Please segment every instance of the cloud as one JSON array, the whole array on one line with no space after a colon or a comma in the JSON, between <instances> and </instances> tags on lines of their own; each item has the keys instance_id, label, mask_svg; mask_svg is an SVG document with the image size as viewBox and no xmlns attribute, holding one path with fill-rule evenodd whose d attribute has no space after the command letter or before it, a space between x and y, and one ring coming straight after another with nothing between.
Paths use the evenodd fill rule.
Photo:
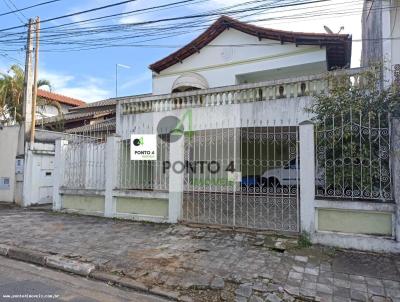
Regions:
<instances>
[{"instance_id":1,"label":"cloud","mask_svg":"<svg viewBox=\"0 0 400 302\"><path fill-rule=\"evenodd\" d=\"M57 94L58 93L75 98L82 100L86 102L92 102L109 98L111 96L110 95L109 91L103 89L95 85L87 85L84 87L67 87L57 90Z\"/></svg>"},{"instance_id":2,"label":"cloud","mask_svg":"<svg viewBox=\"0 0 400 302\"><path fill-rule=\"evenodd\" d=\"M145 20L146 19L150 19L148 14L146 17L145 14L136 14L134 15L124 15L117 21L121 24L125 24L141 22ZM125 13L143 8L144 7L138 6L136 2L137 1L126 4L122 12Z\"/></svg>"},{"instance_id":3,"label":"cloud","mask_svg":"<svg viewBox=\"0 0 400 302\"><path fill-rule=\"evenodd\" d=\"M185 6L184 11L182 8L183 6L159 8L157 9L139 12L134 12L130 14L123 15L118 22L121 24L127 24L141 22L145 21L165 18L173 16L177 16L187 13L187 10L189 10L196 5L192 4L189 6ZM160 0L153 3L148 2L148 5L143 5L143 3L138 1L131 2L125 5L122 12L126 13L142 9L150 8L156 6L162 6L167 4L171 4L171 2L178 2L178 0L174 1L168 0Z\"/></svg>"},{"instance_id":4,"label":"cloud","mask_svg":"<svg viewBox=\"0 0 400 302\"><path fill-rule=\"evenodd\" d=\"M111 95L110 91L104 89L104 80L100 78L88 76L83 76L78 78L75 76L63 73L42 69L40 72L40 78L49 80L52 86L53 91L67 96L75 98L80 99L87 102L91 102L109 98Z\"/></svg>"},{"instance_id":5,"label":"cloud","mask_svg":"<svg viewBox=\"0 0 400 302\"><path fill-rule=\"evenodd\" d=\"M147 72L142 73L130 80L120 85L119 89L128 89L140 84L147 82L151 80L151 72L149 71L145 71Z\"/></svg>"}]
</instances>

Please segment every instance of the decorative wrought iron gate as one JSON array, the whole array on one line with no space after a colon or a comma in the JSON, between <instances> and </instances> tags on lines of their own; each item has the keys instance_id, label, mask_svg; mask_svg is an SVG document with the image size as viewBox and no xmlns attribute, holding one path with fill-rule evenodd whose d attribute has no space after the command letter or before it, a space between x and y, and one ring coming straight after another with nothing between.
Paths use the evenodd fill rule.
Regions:
<instances>
[{"instance_id":1,"label":"decorative wrought iron gate","mask_svg":"<svg viewBox=\"0 0 400 302\"><path fill-rule=\"evenodd\" d=\"M197 131L185 136L185 154L186 168L183 205L183 220L187 222L207 224L212 224L261 229L295 232L299 232L299 172L298 127L294 126L267 126L260 127L251 126L239 128L222 128Z\"/></svg>"}]
</instances>

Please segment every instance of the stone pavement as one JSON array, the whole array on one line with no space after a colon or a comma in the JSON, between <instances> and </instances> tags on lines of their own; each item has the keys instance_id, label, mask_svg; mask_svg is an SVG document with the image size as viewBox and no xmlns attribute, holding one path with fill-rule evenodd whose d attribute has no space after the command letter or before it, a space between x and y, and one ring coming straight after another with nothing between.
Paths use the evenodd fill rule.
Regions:
<instances>
[{"instance_id":1,"label":"stone pavement","mask_svg":"<svg viewBox=\"0 0 400 302\"><path fill-rule=\"evenodd\" d=\"M293 238L276 237L259 233L243 233L206 228L193 228L182 225L170 225L142 223L76 215L0 207L0 243L61 255L94 263L102 270L119 275L128 276L149 286L171 291L176 291L186 296L188 301L291 301L300 300L335 301L400 301L400 255L380 255L356 252L342 251L319 247L299 248Z\"/></svg>"}]
</instances>

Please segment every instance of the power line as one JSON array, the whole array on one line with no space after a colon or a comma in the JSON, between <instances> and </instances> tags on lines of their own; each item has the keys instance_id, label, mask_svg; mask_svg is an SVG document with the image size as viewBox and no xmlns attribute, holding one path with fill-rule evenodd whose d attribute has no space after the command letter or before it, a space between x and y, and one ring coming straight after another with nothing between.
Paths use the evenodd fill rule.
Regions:
<instances>
[{"instance_id":1,"label":"power line","mask_svg":"<svg viewBox=\"0 0 400 302\"><path fill-rule=\"evenodd\" d=\"M74 40L69 41L64 39L62 42L53 39L59 37L60 38L63 34L57 34L53 35L48 35L42 40L49 43L43 43L48 45L53 44L57 45L68 44L80 44L87 45L91 41L97 42L97 44L103 41L108 42L113 40L124 39L130 39L139 37L144 35L144 34L132 36L133 35L125 35L118 37L94 38L90 39L86 39L82 42ZM102 29L93 31L91 30L89 31L83 30L79 33L80 32L73 32L73 38L82 35L88 34L92 35L100 33L108 33L114 28L105 28L104 31ZM250 22L270 21L271 20L289 18L293 17L293 15L291 16L280 17L276 18L276 17L266 19L262 19L250 20ZM193 20L189 22L187 22L188 26L180 26L173 25L169 28L177 29L188 28L194 28ZM238 11L240 12L246 12L250 11L253 12L254 8ZM157 27L155 30L155 35L160 34L160 31ZM19 42L19 38L14 40L7 40L11 43L12 41ZM197 27L201 29L206 27L202 25ZM308 13L307 15L302 17L311 17ZM152 35L151 33L146 33L147 36ZM218 16L222 11L217 11ZM1 40L3 43L8 41L4 40ZM49 36L50 37L54 38L49 40ZM253 13L247 16L254 15ZM118 26L117 30L121 29ZM262 10L266 8L261 7ZM207 15L211 15L209 12ZM151 28L145 28L151 30ZM70 34L65 34L67 36ZM137 30L137 27L134 28ZM268 7L271 8L272 6ZM161 30L163 32L165 31Z\"/></svg>"},{"instance_id":2,"label":"power line","mask_svg":"<svg viewBox=\"0 0 400 302\"><path fill-rule=\"evenodd\" d=\"M206 14L202 13L204 14L185 15L187 16L174 17L145 21L126 24L124 25L130 27L140 25L145 25L165 22L172 21L188 19L192 19L202 17L207 17L213 15L218 15L221 13L213 13L209 14L209 13ZM307 4L311 4L330 1L331 0L307 0L309 1L297 2L293 3L289 5L287 4L278 5L270 8L276 8L292 6L297 6ZM244 9L240 10L227 12L227 14L235 13L240 12L245 12L250 10L248 9ZM77 24L82 23L89 20L82 20L84 21L79 21L71 23L64 25ZM53 26L51 27L44 28L46 29L58 27L59 26Z\"/></svg>"},{"instance_id":3,"label":"power line","mask_svg":"<svg viewBox=\"0 0 400 302\"><path fill-rule=\"evenodd\" d=\"M23 62L22 61L11 56L6 53L5 53L1 51L0 50L0 55L7 59L15 62L21 65L23 65Z\"/></svg>"},{"instance_id":4,"label":"power line","mask_svg":"<svg viewBox=\"0 0 400 302\"><path fill-rule=\"evenodd\" d=\"M14 11L15 12L13 12L19 21L23 24L25 24L25 20L21 19L21 18L18 14L18 13ZM10 10L14 10L13 9L10 5L7 0L3 0L3 2ZM18 10L12 2L10 0L10 2L14 7L17 11L18 11Z\"/></svg>"},{"instance_id":5,"label":"power line","mask_svg":"<svg viewBox=\"0 0 400 302\"><path fill-rule=\"evenodd\" d=\"M130 34L119 36L109 36L80 40L56 40L64 36L70 35L64 31L59 34L48 35L42 40L44 45L64 46L65 44L72 45L76 44L76 47L65 48L61 49L45 49L44 52L62 52L86 50L96 49L110 47L142 47L165 48L177 48L181 46L177 45L173 46L169 45L155 45L143 44L143 42L158 40L164 39L194 32L207 27L201 18L205 18L210 19L210 17L204 17L204 15L211 16L211 19L220 14L226 13L224 9L215 10L213 14L202 14L202 17L195 20L190 19L188 20L180 18L186 23L177 24L173 22L166 27L160 27L136 25L132 27L129 25L118 25L91 27L89 31L87 27L81 29L77 29L73 33L73 38L85 35L106 34L115 31L119 31L134 30L139 32L134 35ZM269 18L246 20L247 23L277 20L294 19L318 17L327 18L331 16L359 14L361 12L356 12L347 5L347 9L340 12L341 13L323 10L285 16L280 16ZM259 5L256 10L254 7L241 10L235 10L234 14L242 14L239 18L257 15L261 12L276 7L291 7L290 3L285 5L273 6ZM115 42L119 40L136 39L144 36L152 38L140 41L132 41L129 45L128 43L120 44ZM0 40L3 44L15 44L20 42L20 39L12 40ZM325 7L334 4L326 4L318 7ZM261 1L251 1L248 3L263 2ZM302 4L308 4L311 2L302 2ZM278 13L274 10L273 14ZM284 10L285 13L290 10ZM74 29L68 29L69 32ZM10 48L6 51L12 51ZM358 42L356 39L352 41ZM316 8L316 5L311 8Z\"/></svg>"},{"instance_id":6,"label":"power line","mask_svg":"<svg viewBox=\"0 0 400 302\"><path fill-rule=\"evenodd\" d=\"M51 18L41 21L41 23L46 23L48 22L71 17L92 12L109 8L125 4L136 1L138 0L127 0L125 1L124 1L99 7L94 8L69 14ZM0 32L3 31L20 28L25 26L26 25L22 26L16 26L4 29L0 29Z\"/></svg>"},{"instance_id":7,"label":"power line","mask_svg":"<svg viewBox=\"0 0 400 302\"><path fill-rule=\"evenodd\" d=\"M32 8L45 5L56 2L63 1L61 0L50 0L52 1L48 1L40 3L26 7L19 9L18 9L3 13L0 14L0 16L3 16L11 14L18 12L24 11Z\"/></svg>"},{"instance_id":8,"label":"power line","mask_svg":"<svg viewBox=\"0 0 400 302\"><path fill-rule=\"evenodd\" d=\"M237 47L239 48L244 47L265 47L282 46L281 42L274 42L259 44L252 43L234 44L208 44L203 47L212 48ZM156 49L165 48L170 48L174 49L186 46L182 44L123 44L119 44L117 45L112 45L102 47L102 48L111 47L119 47L142 48L158 48ZM399 37L381 38L371 38L357 39L353 39L352 42L374 41L387 40L400 40L400 35ZM44 50L41 52L63 52L76 51L80 51L83 49L65 49L63 50ZM0 49L0 51L11 51L9 52L18 51L22 51L19 49ZM98 49L101 47L91 47L85 50L94 49Z\"/></svg>"},{"instance_id":9,"label":"power line","mask_svg":"<svg viewBox=\"0 0 400 302\"><path fill-rule=\"evenodd\" d=\"M86 13L104 9L131 2L138 1L136 0L130 0L126 1L120 2L114 4L108 5L74 13L46 19L41 22L44 23L61 19ZM142 22L130 23L129 26L143 25L148 24L178 20L185 19L190 19L210 16L206 14L196 14L194 15L190 15L178 17L168 18ZM315 3L331 1L332 0L309 0L300 2L296 1L290 4L283 4L271 8L282 7L293 6L297 6L307 4L313 4ZM91 21L99 18L94 18L90 19L59 25L43 28L45 30L52 28L56 28L62 26L84 23L84 22ZM24 26L15 26L7 28L1 29L0 28L0 32L16 29L23 27ZM109 16L105 16L101 18L105 18ZM234 13L233 11L229 13Z\"/></svg>"},{"instance_id":10,"label":"power line","mask_svg":"<svg viewBox=\"0 0 400 302\"><path fill-rule=\"evenodd\" d=\"M161 9L161 7L165 9L170 7L157 6L156 7L152 7L143 9L136 10L128 12L126 13L130 14L133 12L141 12L152 9ZM78 32L82 33L87 32L88 34L92 34L93 32L90 27L86 27L82 29L78 27ZM257 2L265 2L265 0L258 0L254 1L255 0L252 1L243 3L231 6L229 7L232 8L250 3ZM23 35L26 33L24 32L15 32L13 33L3 34L1 38L4 38L8 36L11 36L19 34ZM65 33L66 36L71 35L77 36L77 32L72 29L68 29L68 32ZM184 1L181 1L177 2L168 4L171 6L175 6L179 4L180 4L181 6ZM72 22L73 24L87 22L91 21L93 19L88 19L90 20L85 20L76 22ZM105 26L104 31L108 32L110 31L108 27L109 26ZM210 1L208 0L198 0L198 2L197 3L206 1ZM219 14L224 13L220 10L216 10ZM110 15L108 16L104 16L100 18L106 18L114 15ZM96 33L99 33L98 27L95 27L96 31ZM68 25L72 24L70 23L66 24L62 24L61 26ZM59 26L52 26L54 27L50 27L50 28L61 27ZM60 37L62 35L58 34L53 36L59 36ZM123 28L127 26L125 25L121 25ZM116 29L120 28L120 26L117 26ZM20 39L16 39L13 41L17 41ZM46 29L47 28L42 29L45 31ZM6 40L2 40L3 43ZM97 18L92 18L95 19L99 19ZM25 39L22 40L25 41ZM190 0L193 1L195 0Z\"/></svg>"},{"instance_id":11,"label":"power line","mask_svg":"<svg viewBox=\"0 0 400 302\"><path fill-rule=\"evenodd\" d=\"M177 4L182 4L195 1L196 0L186 0L182 1L179 1L174 3L170 3L157 6L134 10L126 12L118 13L105 16L98 17L85 20L77 21L59 25L44 28L44 30L49 29L67 26L77 24L85 23L111 18L123 16L128 15L130 16L131 14L139 12L143 12L155 9L161 8L165 8L170 7ZM201 0L203 1L199 1L199 2L210 1L208 0Z\"/></svg>"}]
</instances>

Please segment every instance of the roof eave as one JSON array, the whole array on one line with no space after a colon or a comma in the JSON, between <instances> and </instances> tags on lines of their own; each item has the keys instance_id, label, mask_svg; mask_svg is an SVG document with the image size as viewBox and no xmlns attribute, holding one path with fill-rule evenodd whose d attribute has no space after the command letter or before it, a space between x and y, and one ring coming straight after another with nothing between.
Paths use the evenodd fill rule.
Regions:
<instances>
[{"instance_id":1,"label":"roof eave","mask_svg":"<svg viewBox=\"0 0 400 302\"><path fill-rule=\"evenodd\" d=\"M290 32L286 31L270 29L260 27L241 22L225 16L222 16L208 28L208 29L195 39L185 46L166 57L150 65L149 68L154 72L159 73L165 69L177 63L182 61L193 54L199 51L214 39L227 28L233 28L251 35L256 36L260 39L270 39L279 41L282 43L296 43L296 45L320 45L325 46L329 44L335 44L339 46L344 43L351 41L351 35L343 34L325 34L303 33ZM350 59L346 58L346 62Z\"/></svg>"}]
</instances>

